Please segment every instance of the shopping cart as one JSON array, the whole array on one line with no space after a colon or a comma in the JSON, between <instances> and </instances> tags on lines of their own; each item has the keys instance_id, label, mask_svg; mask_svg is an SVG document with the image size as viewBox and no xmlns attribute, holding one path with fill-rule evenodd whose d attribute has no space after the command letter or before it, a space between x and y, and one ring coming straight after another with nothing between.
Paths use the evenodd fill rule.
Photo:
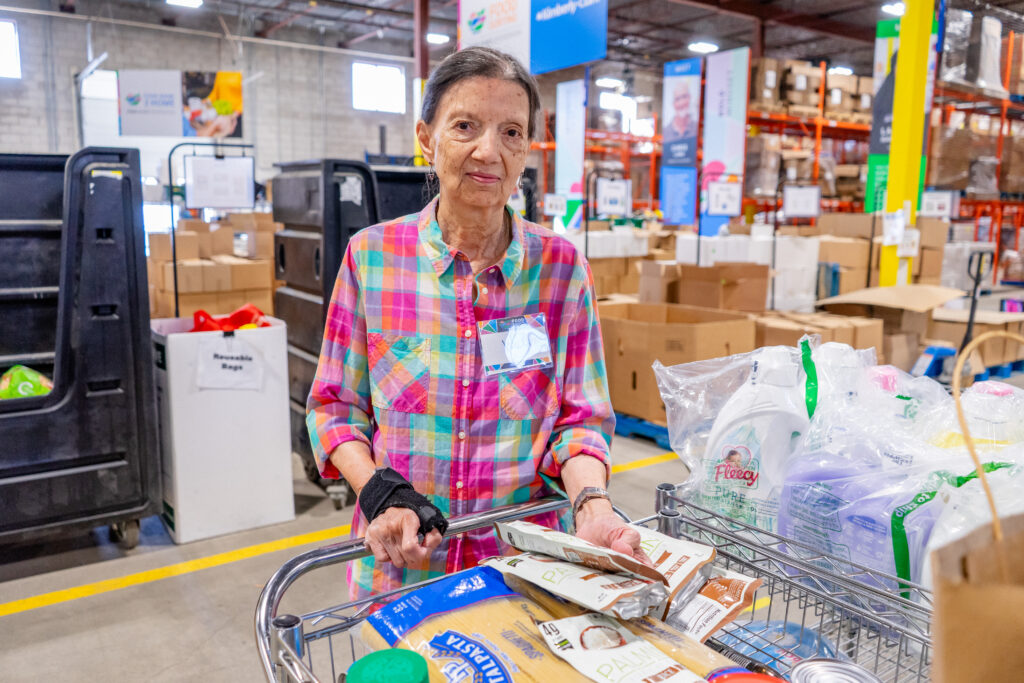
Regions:
<instances>
[{"instance_id":1,"label":"shopping cart","mask_svg":"<svg viewBox=\"0 0 1024 683\"><path fill-rule=\"evenodd\" d=\"M726 518L679 498L674 485L661 483L655 493L655 515L634 521L672 536L717 546L716 566L763 579L751 608L732 624L709 639L708 643L742 665L755 663L784 677L798 660L811 654L853 660L888 683L929 681L931 594L924 588L821 553L793 541ZM282 566L268 582L260 597L255 618L256 642L267 681L298 683L334 683L356 656L359 643L351 629L361 624L371 604L431 582L427 581L376 596L299 616L277 613L283 595L296 579L312 570L361 558L369 554L361 541L355 540L300 554ZM567 507L565 499L546 499L453 520L447 534L452 535ZM899 592L886 588L898 584Z\"/></svg>"}]
</instances>

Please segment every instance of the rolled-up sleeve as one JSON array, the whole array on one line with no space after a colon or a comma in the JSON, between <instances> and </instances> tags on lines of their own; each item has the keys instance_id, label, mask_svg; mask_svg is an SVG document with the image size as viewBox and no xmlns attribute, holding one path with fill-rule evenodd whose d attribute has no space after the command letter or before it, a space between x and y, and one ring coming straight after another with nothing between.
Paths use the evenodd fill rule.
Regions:
<instances>
[{"instance_id":1,"label":"rolled-up sleeve","mask_svg":"<svg viewBox=\"0 0 1024 683\"><path fill-rule=\"evenodd\" d=\"M603 462L610 476L610 447L615 421L610 401L599 320L593 296L592 278L588 264L582 262L576 269L585 273L585 280L573 312L562 326L566 341L566 350L561 407L549 441L549 448L542 462L541 473L553 477L559 477L562 467L570 458L586 454Z\"/></svg>"},{"instance_id":2,"label":"rolled-up sleeve","mask_svg":"<svg viewBox=\"0 0 1024 683\"><path fill-rule=\"evenodd\" d=\"M372 412L368 374L367 342L365 313L354 249L357 243L354 239L348 246L336 281L326 320L322 348L316 373L307 402L306 422L313 451L322 476L326 478L340 478L340 473L328 458L335 448L346 442L356 440L369 444L372 434Z\"/></svg>"}]
</instances>

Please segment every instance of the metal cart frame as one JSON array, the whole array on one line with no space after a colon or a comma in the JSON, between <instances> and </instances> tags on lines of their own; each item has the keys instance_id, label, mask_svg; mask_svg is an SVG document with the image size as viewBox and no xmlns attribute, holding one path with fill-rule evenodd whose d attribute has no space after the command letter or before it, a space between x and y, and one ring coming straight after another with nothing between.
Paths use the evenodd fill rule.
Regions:
<instances>
[{"instance_id":1,"label":"metal cart frame","mask_svg":"<svg viewBox=\"0 0 1024 683\"><path fill-rule=\"evenodd\" d=\"M751 609L706 641L741 665L757 662L784 676L800 657L789 648L794 644L765 635L767 623L781 621L799 629L795 639L799 645L807 637L829 645L831 655L857 662L886 682L927 681L931 657L930 626L932 607L931 593L925 588L818 551L772 533L731 520L678 497L676 485L660 484L655 491L655 514L632 523L647 526L655 525L662 533L716 546L716 566L763 579ZM254 616L257 647L267 681L305 683L338 680L333 639L361 623L371 603L426 585L436 579L300 616L277 614L284 593L295 580L312 570L365 557L370 554L359 539L303 553L284 564L265 585ZM566 499L545 499L452 520L448 536L567 507ZM317 677L313 672L312 642L327 638L332 678ZM350 651L355 657L355 643L349 632ZM743 644L739 652L733 647L738 641Z\"/></svg>"}]
</instances>

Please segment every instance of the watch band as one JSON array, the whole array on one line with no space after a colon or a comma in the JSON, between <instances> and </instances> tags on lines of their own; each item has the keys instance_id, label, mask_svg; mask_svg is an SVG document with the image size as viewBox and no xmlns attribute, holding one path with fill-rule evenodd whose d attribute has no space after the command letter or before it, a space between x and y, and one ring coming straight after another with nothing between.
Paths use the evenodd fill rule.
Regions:
<instances>
[{"instance_id":1,"label":"watch band","mask_svg":"<svg viewBox=\"0 0 1024 683\"><path fill-rule=\"evenodd\" d=\"M602 498L610 502L609 492L606 489L598 487L584 487L577 496L572 505L572 519L573 527L576 528L576 518L581 507L592 499Z\"/></svg>"}]
</instances>

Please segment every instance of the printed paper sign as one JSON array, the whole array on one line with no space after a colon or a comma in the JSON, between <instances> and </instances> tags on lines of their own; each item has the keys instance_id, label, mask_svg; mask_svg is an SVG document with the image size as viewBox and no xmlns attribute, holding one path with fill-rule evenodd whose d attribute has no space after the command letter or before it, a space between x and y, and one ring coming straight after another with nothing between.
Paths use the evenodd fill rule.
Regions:
<instances>
[{"instance_id":1,"label":"printed paper sign","mask_svg":"<svg viewBox=\"0 0 1024 683\"><path fill-rule=\"evenodd\" d=\"M544 201L544 214L549 216L558 217L566 215L567 211L567 199L564 195L552 194L545 194Z\"/></svg>"},{"instance_id":2,"label":"printed paper sign","mask_svg":"<svg viewBox=\"0 0 1024 683\"><path fill-rule=\"evenodd\" d=\"M631 213L631 180L616 180L605 178L598 178L596 191L597 197L597 214L602 215L612 215L623 216Z\"/></svg>"},{"instance_id":3,"label":"printed paper sign","mask_svg":"<svg viewBox=\"0 0 1024 683\"><path fill-rule=\"evenodd\" d=\"M264 360L251 344L236 336L215 335L200 341L198 351L197 374L197 385L199 389L261 390L263 385Z\"/></svg>"},{"instance_id":4,"label":"printed paper sign","mask_svg":"<svg viewBox=\"0 0 1024 683\"><path fill-rule=\"evenodd\" d=\"M948 190L927 190L922 192L919 215L928 217L947 218L956 218L959 214L959 192Z\"/></svg>"},{"instance_id":5,"label":"printed paper sign","mask_svg":"<svg viewBox=\"0 0 1024 683\"><path fill-rule=\"evenodd\" d=\"M245 208L251 209L254 205L254 157L232 157L218 158L214 156L185 156L184 161L186 208L208 208L232 209Z\"/></svg>"},{"instance_id":6,"label":"printed paper sign","mask_svg":"<svg viewBox=\"0 0 1024 683\"><path fill-rule=\"evenodd\" d=\"M912 258L918 256L920 245L920 231L913 228L906 228L897 250L897 256L900 258Z\"/></svg>"},{"instance_id":7,"label":"printed paper sign","mask_svg":"<svg viewBox=\"0 0 1024 683\"><path fill-rule=\"evenodd\" d=\"M709 182L708 187L708 206L706 212L708 216L726 216L730 217L740 215L742 210L742 184L727 182Z\"/></svg>"},{"instance_id":8,"label":"printed paper sign","mask_svg":"<svg viewBox=\"0 0 1024 683\"><path fill-rule=\"evenodd\" d=\"M821 188L817 185L811 186L783 186L783 212L787 218L813 218L820 215Z\"/></svg>"}]
</instances>

